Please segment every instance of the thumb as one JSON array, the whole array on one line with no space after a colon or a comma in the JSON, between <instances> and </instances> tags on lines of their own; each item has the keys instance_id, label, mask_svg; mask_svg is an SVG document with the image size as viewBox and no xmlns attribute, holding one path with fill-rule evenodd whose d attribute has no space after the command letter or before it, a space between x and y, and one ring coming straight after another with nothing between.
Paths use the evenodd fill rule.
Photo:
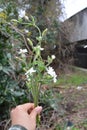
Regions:
<instances>
[{"instance_id":1,"label":"thumb","mask_svg":"<svg viewBox=\"0 0 87 130\"><path fill-rule=\"evenodd\" d=\"M36 120L36 116L40 114L42 110L42 107L41 106L37 106L37 107L33 109L30 115L32 118Z\"/></svg>"}]
</instances>

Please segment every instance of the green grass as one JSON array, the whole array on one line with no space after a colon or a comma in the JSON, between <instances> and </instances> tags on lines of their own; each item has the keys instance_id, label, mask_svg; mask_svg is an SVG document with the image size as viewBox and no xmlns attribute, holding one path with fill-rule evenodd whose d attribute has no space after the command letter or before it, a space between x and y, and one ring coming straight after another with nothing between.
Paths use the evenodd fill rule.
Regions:
<instances>
[{"instance_id":1,"label":"green grass","mask_svg":"<svg viewBox=\"0 0 87 130\"><path fill-rule=\"evenodd\" d=\"M83 72L79 71L78 72L74 72L69 74L65 74L64 76L64 74L60 76L59 77L58 82L57 80L57 85L66 85L64 86L69 85L67 86L71 85L78 86L78 85L87 84L87 72Z\"/></svg>"}]
</instances>

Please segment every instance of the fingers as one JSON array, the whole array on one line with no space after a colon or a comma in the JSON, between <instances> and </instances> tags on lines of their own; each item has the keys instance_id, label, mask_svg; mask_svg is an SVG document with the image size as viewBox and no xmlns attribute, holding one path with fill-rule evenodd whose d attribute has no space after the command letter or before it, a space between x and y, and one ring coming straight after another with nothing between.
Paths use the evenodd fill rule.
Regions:
<instances>
[{"instance_id":1,"label":"fingers","mask_svg":"<svg viewBox=\"0 0 87 130\"><path fill-rule=\"evenodd\" d=\"M40 106L36 106L38 107L34 108L34 104L32 103L25 103L27 104L20 105L19 104L16 108L12 109L11 113L12 115L14 111L14 113L20 111L26 112L31 115L32 118L36 118L37 115L41 113L42 109L42 107Z\"/></svg>"},{"instance_id":2,"label":"fingers","mask_svg":"<svg viewBox=\"0 0 87 130\"><path fill-rule=\"evenodd\" d=\"M12 111L11 112L15 110L15 109L20 110L24 110L25 112L29 112L27 111L31 112L34 108L34 104L32 103L26 103L22 105L18 105L16 108L12 109Z\"/></svg>"},{"instance_id":3,"label":"fingers","mask_svg":"<svg viewBox=\"0 0 87 130\"><path fill-rule=\"evenodd\" d=\"M20 110L21 108L27 112L29 110L35 109L34 108L34 104L32 103L25 103L25 104L17 106Z\"/></svg>"},{"instance_id":4,"label":"fingers","mask_svg":"<svg viewBox=\"0 0 87 130\"><path fill-rule=\"evenodd\" d=\"M30 115L34 120L36 120L36 116L40 114L42 110L42 107L40 106L38 106L34 109L33 109Z\"/></svg>"}]
</instances>

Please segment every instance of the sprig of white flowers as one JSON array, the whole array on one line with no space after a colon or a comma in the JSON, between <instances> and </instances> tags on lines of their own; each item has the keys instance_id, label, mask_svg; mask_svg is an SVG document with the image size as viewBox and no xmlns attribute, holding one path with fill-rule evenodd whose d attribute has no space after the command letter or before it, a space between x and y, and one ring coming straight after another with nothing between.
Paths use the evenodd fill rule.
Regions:
<instances>
[{"instance_id":1,"label":"sprig of white flowers","mask_svg":"<svg viewBox=\"0 0 87 130\"><path fill-rule=\"evenodd\" d=\"M29 20L28 16L26 15L26 11L24 9L20 9L19 11L18 9L18 17L21 18L26 18L24 19Z\"/></svg>"},{"instance_id":2,"label":"sprig of white flowers","mask_svg":"<svg viewBox=\"0 0 87 130\"><path fill-rule=\"evenodd\" d=\"M53 78L54 84L57 80L57 76L53 68L49 66L46 70L47 70L47 73Z\"/></svg>"},{"instance_id":3,"label":"sprig of white flowers","mask_svg":"<svg viewBox=\"0 0 87 130\"><path fill-rule=\"evenodd\" d=\"M37 71L32 67L24 74L26 75L30 75L30 76Z\"/></svg>"},{"instance_id":4,"label":"sprig of white flowers","mask_svg":"<svg viewBox=\"0 0 87 130\"><path fill-rule=\"evenodd\" d=\"M53 78L53 82L56 83L57 79L57 77L56 73L53 68L49 66L50 67L46 68L47 73ZM32 76L34 72L35 74L36 70L32 67L25 73L26 77L30 79L29 75L30 76Z\"/></svg>"},{"instance_id":5,"label":"sprig of white flowers","mask_svg":"<svg viewBox=\"0 0 87 130\"><path fill-rule=\"evenodd\" d=\"M55 59L55 55L49 56L46 57L48 58L44 60L41 54L41 53L44 49L41 44L44 36L46 35L48 29L45 29L42 33L39 28L36 24L36 21L33 16L31 16L31 20L28 19L28 16L26 16L26 10L22 9L21 8L18 12L18 16L19 18L18 20L14 19L11 21L13 22L24 24L25 28L24 30L23 28L24 33L29 33L29 27L32 26L36 28L34 29L37 29L39 35L36 38L36 43L37 41L36 46L33 42L34 40L32 39L31 41L30 37L28 37L26 38L28 43L30 46L32 50L32 53L29 58L31 59L27 60L27 56L26 55L28 51L26 50L28 49L19 49L18 55L17 59L21 61L22 64L23 62L23 69L25 72L26 80L26 84L29 89L29 91L31 91L33 99L35 106L39 105L38 104L40 90L40 86L48 82L49 84L49 80L54 82L55 84L57 80L57 75L53 68L50 65L53 61ZM26 20L26 24L24 23ZM29 62L29 63L26 62L30 61ZM27 29L28 26L28 31ZM27 36L29 36L28 34ZM50 80L51 79L53 80Z\"/></svg>"},{"instance_id":6,"label":"sprig of white flowers","mask_svg":"<svg viewBox=\"0 0 87 130\"><path fill-rule=\"evenodd\" d=\"M20 49L18 53L20 56L21 54L21 56L23 59L26 58L26 53L28 52L27 49Z\"/></svg>"},{"instance_id":7,"label":"sprig of white flowers","mask_svg":"<svg viewBox=\"0 0 87 130\"><path fill-rule=\"evenodd\" d=\"M28 52L27 49L20 49L18 53L19 54L24 54Z\"/></svg>"}]
</instances>

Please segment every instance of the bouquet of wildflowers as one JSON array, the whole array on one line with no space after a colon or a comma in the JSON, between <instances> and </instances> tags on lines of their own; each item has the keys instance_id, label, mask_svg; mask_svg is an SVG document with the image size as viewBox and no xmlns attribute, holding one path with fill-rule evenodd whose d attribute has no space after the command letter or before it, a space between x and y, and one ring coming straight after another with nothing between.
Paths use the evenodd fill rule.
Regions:
<instances>
[{"instance_id":1,"label":"bouquet of wildflowers","mask_svg":"<svg viewBox=\"0 0 87 130\"><path fill-rule=\"evenodd\" d=\"M57 76L54 70L50 65L53 61L55 58L55 56L54 55L46 57L48 58L44 60L41 55L41 52L44 51L44 48L42 48L42 42L43 38L46 34L48 30L46 28L42 33L39 28L36 24L36 22L34 18L34 17L31 16L31 20L26 16L24 11L20 11L24 13L21 15L20 13L19 18L20 16L19 20L12 20L12 22L14 22L27 26L27 27L32 26L36 28L38 32L38 36L36 38L37 43L38 44L34 45L32 39L31 41L30 37L27 37L27 41L29 45L32 49L32 53L29 60L29 63L27 63L26 56L27 53L28 55L28 51L25 47L25 49L20 49L19 52L18 51L21 60L25 65L26 66L22 69L25 71L26 83L27 86L31 92L35 106L39 105L38 104L38 101L39 97L40 89L42 85L48 83L46 84L53 82L55 83L57 80ZM22 18L25 18L27 22L23 22ZM30 30L24 29L27 34L29 31Z\"/></svg>"}]
</instances>

